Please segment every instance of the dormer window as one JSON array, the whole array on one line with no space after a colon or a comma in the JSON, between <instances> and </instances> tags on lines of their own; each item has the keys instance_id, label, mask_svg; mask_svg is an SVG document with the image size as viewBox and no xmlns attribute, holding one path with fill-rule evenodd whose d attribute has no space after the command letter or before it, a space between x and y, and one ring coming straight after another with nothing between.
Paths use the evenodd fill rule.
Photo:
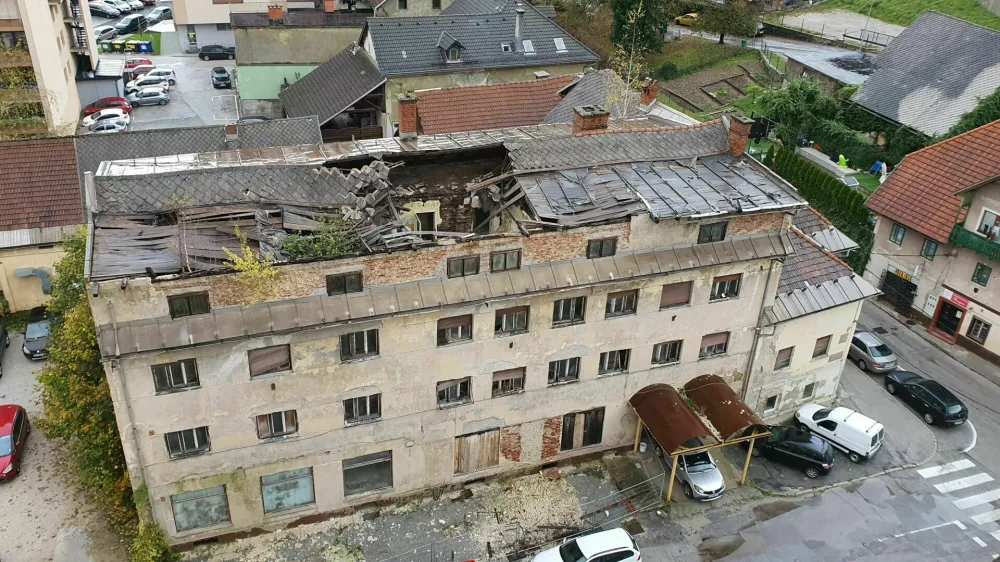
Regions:
<instances>
[{"instance_id":1,"label":"dormer window","mask_svg":"<svg viewBox=\"0 0 1000 562\"><path fill-rule=\"evenodd\" d=\"M507 53L508 53L512 52L512 48L511 44L507 43L503 43L502 42L501 47L502 52Z\"/></svg>"},{"instance_id":2,"label":"dormer window","mask_svg":"<svg viewBox=\"0 0 1000 562\"><path fill-rule=\"evenodd\" d=\"M525 55L535 55L536 53L533 44L531 40L522 40L522 44Z\"/></svg>"},{"instance_id":3,"label":"dormer window","mask_svg":"<svg viewBox=\"0 0 1000 562\"><path fill-rule=\"evenodd\" d=\"M553 39L556 49L557 53L566 53L568 52L563 38L557 38L559 37Z\"/></svg>"},{"instance_id":4,"label":"dormer window","mask_svg":"<svg viewBox=\"0 0 1000 562\"><path fill-rule=\"evenodd\" d=\"M436 46L441 50L445 60L448 63L454 63L461 62L461 52L464 47L456 38L446 31L442 31L439 37Z\"/></svg>"},{"instance_id":5,"label":"dormer window","mask_svg":"<svg viewBox=\"0 0 1000 562\"><path fill-rule=\"evenodd\" d=\"M448 62L460 62L461 58L461 53L459 47L450 47L447 52Z\"/></svg>"}]
</instances>

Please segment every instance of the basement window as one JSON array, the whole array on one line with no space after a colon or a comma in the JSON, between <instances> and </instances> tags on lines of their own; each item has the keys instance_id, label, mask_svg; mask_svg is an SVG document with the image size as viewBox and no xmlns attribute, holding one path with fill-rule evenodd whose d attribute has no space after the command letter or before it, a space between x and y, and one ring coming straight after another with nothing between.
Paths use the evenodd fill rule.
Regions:
<instances>
[{"instance_id":1,"label":"basement window","mask_svg":"<svg viewBox=\"0 0 1000 562\"><path fill-rule=\"evenodd\" d=\"M301 506L314 504L315 500L312 468L308 467L299 469L282 472L261 477L262 499L265 513L277 512Z\"/></svg>"},{"instance_id":2,"label":"basement window","mask_svg":"<svg viewBox=\"0 0 1000 562\"><path fill-rule=\"evenodd\" d=\"M230 514L225 485L185 492L170 496L176 531L180 532L198 528L209 527L230 522Z\"/></svg>"},{"instance_id":3,"label":"basement window","mask_svg":"<svg viewBox=\"0 0 1000 562\"><path fill-rule=\"evenodd\" d=\"M393 488L392 467L392 451L385 451L343 460L344 496L350 496L383 489L389 489Z\"/></svg>"}]
</instances>

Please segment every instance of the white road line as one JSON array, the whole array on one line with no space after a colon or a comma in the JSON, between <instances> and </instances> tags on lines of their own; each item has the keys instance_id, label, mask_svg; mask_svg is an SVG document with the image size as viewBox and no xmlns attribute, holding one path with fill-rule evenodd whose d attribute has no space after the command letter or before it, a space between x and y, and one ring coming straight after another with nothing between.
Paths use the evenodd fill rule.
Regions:
<instances>
[{"instance_id":1,"label":"white road line","mask_svg":"<svg viewBox=\"0 0 1000 562\"><path fill-rule=\"evenodd\" d=\"M988 522L992 522L1000 520L1000 510L993 510L988 512L972 516L972 520L978 524L983 524Z\"/></svg>"},{"instance_id":2,"label":"white road line","mask_svg":"<svg viewBox=\"0 0 1000 562\"><path fill-rule=\"evenodd\" d=\"M957 479L935 485L935 488L942 493L949 493L988 482L993 481L992 477L985 473L980 473L975 475Z\"/></svg>"},{"instance_id":3,"label":"white road line","mask_svg":"<svg viewBox=\"0 0 1000 562\"><path fill-rule=\"evenodd\" d=\"M910 535L947 526L954 525L960 529L965 530L966 526L956 519L955 521L948 522L915 530L903 533L895 534L891 536L878 539L878 542L883 542L892 538L899 538ZM991 534L1000 541L1000 531L997 531Z\"/></svg>"},{"instance_id":4,"label":"white road line","mask_svg":"<svg viewBox=\"0 0 1000 562\"><path fill-rule=\"evenodd\" d=\"M930 478L956 472L976 466L971 460L963 459L942 465L925 468L917 471L918 474L924 478Z\"/></svg>"},{"instance_id":5,"label":"white road line","mask_svg":"<svg viewBox=\"0 0 1000 562\"><path fill-rule=\"evenodd\" d=\"M987 546L986 542L977 536L972 536L973 540L981 547L985 547Z\"/></svg>"},{"instance_id":6,"label":"white road line","mask_svg":"<svg viewBox=\"0 0 1000 562\"><path fill-rule=\"evenodd\" d=\"M977 432L974 426L968 419L966 423L972 430L973 434L972 437L972 441L970 445L966 448L961 451L962 453L966 453L971 450L976 446L977 442Z\"/></svg>"},{"instance_id":7,"label":"white road line","mask_svg":"<svg viewBox=\"0 0 1000 562\"><path fill-rule=\"evenodd\" d=\"M966 530L967 527L962 523L961 522L956 520L956 521L952 522L961 530Z\"/></svg>"},{"instance_id":8,"label":"white road line","mask_svg":"<svg viewBox=\"0 0 1000 562\"><path fill-rule=\"evenodd\" d=\"M990 533L993 538L999 541L1000 541L1000 531L994 531Z\"/></svg>"},{"instance_id":9,"label":"white road line","mask_svg":"<svg viewBox=\"0 0 1000 562\"><path fill-rule=\"evenodd\" d=\"M972 507L989 503L1000 499L1000 489L998 489L974 495L956 500L953 502L956 507L960 509L968 509Z\"/></svg>"}]
</instances>

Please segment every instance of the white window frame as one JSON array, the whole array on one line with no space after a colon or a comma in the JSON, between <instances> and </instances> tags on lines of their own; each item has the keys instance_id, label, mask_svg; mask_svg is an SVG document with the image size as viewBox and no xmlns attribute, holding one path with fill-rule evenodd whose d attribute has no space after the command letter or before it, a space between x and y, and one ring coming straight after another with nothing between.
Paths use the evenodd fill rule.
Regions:
<instances>
[{"instance_id":1,"label":"white window frame","mask_svg":"<svg viewBox=\"0 0 1000 562\"><path fill-rule=\"evenodd\" d=\"M525 56L534 56L536 53L533 44L531 40L522 40L522 45L524 52Z\"/></svg>"},{"instance_id":2,"label":"white window frame","mask_svg":"<svg viewBox=\"0 0 1000 562\"><path fill-rule=\"evenodd\" d=\"M621 350L614 350L601 353L599 360L599 369L598 374L602 376L624 373L628 372L630 360L630 349L623 349Z\"/></svg>"},{"instance_id":3,"label":"white window frame","mask_svg":"<svg viewBox=\"0 0 1000 562\"><path fill-rule=\"evenodd\" d=\"M585 323L586 300L585 296L556 300L553 304L553 317L552 326L557 327L581 324Z\"/></svg>"},{"instance_id":4,"label":"white window frame","mask_svg":"<svg viewBox=\"0 0 1000 562\"><path fill-rule=\"evenodd\" d=\"M580 367L581 359L577 357L549 362L548 374L548 386L556 385L574 382L578 382L580 378ZM553 379L553 371L555 371L555 376Z\"/></svg>"},{"instance_id":5,"label":"white window frame","mask_svg":"<svg viewBox=\"0 0 1000 562\"><path fill-rule=\"evenodd\" d=\"M381 408L382 404L381 393L374 393L374 394L344 399L344 415L345 425L355 425L373 422L381 419ZM349 402L353 404L354 417L349 418L347 403ZM366 415L358 415L359 405L363 401L365 407ZM373 398L377 405L378 413L372 413L372 406Z\"/></svg>"},{"instance_id":6,"label":"white window frame","mask_svg":"<svg viewBox=\"0 0 1000 562\"><path fill-rule=\"evenodd\" d=\"M564 54L568 52L564 39L561 37L552 38L556 49L556 52L560 54Z\"/></svg>"},{"instance_id":7,"label":"white window frame","mask_svg":"<svg viewBox=\"0 0 1000 562\"><path fill-rule=\"evenodd\" d=\"M159 394L174 392L194 388L200 387L200 380L198 376L197 363L196 359L191 358L162 364L152 365L151 370L153 377L155 392ZM167 380L167 386L162 388L158 387L156 382L157 376L155 371L159 368L163 368L163 373ZM178 384L175 381L175 374L179 374L182 382ZM175 367L180 373L174 373Z\"/></svg>"},{"instance_id":8,"label":"white window frame","mask_svg":"<svg viewBox=\"0 0 1000 562\"><path fill-rule=\"evenodd\" d=\"M651 364L659 366L676 364L680 362L683 349L683 340L675 340L671 341L663 342L654 345L652 353ZM670 359L670 351L676 346L676 359Z\"/></svg>"}]
</instances>

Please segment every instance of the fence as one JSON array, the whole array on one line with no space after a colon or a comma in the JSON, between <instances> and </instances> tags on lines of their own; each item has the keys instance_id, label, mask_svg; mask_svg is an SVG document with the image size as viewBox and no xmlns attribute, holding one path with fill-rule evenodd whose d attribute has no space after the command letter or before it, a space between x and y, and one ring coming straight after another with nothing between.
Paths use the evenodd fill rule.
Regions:
<instances>
[{"instance_id":1,"label":"fence","mask_svg":"<svg viewBox=\"0 0 1000 562\"><path fill-rule=\"evenodd\" d=\"M866 29L860 29L858 30L848 30L844 32L843 37L849 39L861 42L867 44L885 47L890 43L894 36L885 34Z\"/></svg>"}]
</instances>

